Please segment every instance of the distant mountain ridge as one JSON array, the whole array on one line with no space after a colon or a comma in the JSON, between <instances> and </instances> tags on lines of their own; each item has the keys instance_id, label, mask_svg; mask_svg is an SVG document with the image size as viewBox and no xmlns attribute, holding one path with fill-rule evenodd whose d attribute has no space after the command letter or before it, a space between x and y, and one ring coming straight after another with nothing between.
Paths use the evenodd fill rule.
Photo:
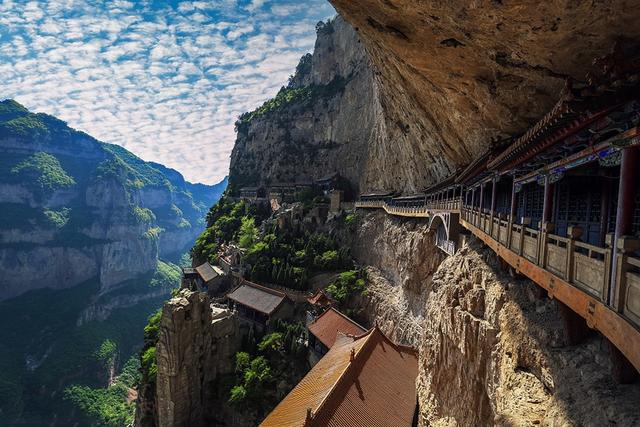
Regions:
<instances>
[{"instance_id":1,"label":"distant mountain ridge","mask_svg":"<svg viewBox=\"0 0 640 427\"><path fill-rule=\"evenodd\" d=\"M0 101L0 278L0 300L18 295L33 289L71 287L97 276L103 293L138 275L154 270L159 256L166 257L188 250L196 236L202 231L207 210L220 196L226 187L226 179L214 186L188 183L179 172L156 163L146 162L122 147L101 142L82 132L72 129L64 122L50 115L32 112L13 100Z\"/></svg>"}]
</instances>

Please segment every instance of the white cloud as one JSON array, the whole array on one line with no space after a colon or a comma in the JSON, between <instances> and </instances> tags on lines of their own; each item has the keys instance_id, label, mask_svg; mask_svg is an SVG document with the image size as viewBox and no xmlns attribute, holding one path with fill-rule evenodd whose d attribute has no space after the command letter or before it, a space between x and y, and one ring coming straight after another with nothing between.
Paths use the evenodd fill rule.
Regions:
<instances>
[{"instance_id":1,"label":"white cloud","mask_svg":"<svg viewBox=\"0 0 640 427\"><path fill-rule=\"evenodd\" d=\"M228 172L229 158L235 140L234 123L239 114L253 109L275 94L294 69L299 57L313 48L316 21L332 15L334 11L325 0L310 0L303 5L295 0L245 0L183 1L176 7L156 7L163 2L113 0L107 3L94 0L68 0L16 1L0 0L0 94L7 98L14 98L31 109L55 115L101 140L122 145L144 159L159 162L178 170L190 181L212 183L219 181Z\"/></svg>"}]
</instances>

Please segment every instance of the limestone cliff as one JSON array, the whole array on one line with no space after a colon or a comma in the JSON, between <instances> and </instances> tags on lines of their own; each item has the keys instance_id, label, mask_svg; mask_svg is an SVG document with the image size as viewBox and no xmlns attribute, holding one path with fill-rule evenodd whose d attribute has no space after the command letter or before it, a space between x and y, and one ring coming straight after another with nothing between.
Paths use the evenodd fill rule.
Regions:
<instances>
[{"instance_id":1,"label":"limestone cliff","mask_svg":"<svg viewBox=\"0 0 640 427\"><path fill-rule=\"evenodd\" d=\"M640 421L636 403L640 397L640 385L616 385L612 379L606 343L595 333L578 345L573 345L565 319L571 314L554 300L550 300L529 280L515 279L500 271L495 254L474 241L454 256L439 263L430 261L441 258L420 221L412 223L391 219L379 213L361 215L359 233L354 243L358 258L369 265L369 291L363 302L369 317L393 338L418 347L420 353L419 396L420 426L505 425L634 425Z\"/></svg>"},{"instance_id":2,"label":"limestone cliff","mask_svg":"<svg viewBox=\"0 0 640 427\"><path fill-rule=\"evenodd\" d=\"M592 61L610 52L616 40L622 38L638 40L640 35L638 4L624 0L587 2L559 0L536 2L490 0L478 1L330 0L340 14L356 28L376 70L377 101L381 105L377 127L385 129L385 138L371 139L366 149L373 155L369 162L361 179L370 187L404 189L419 189L440 179L483 152L490 146L492 138L504 138L522 133L555 103L567 77L583 80L586 72L597 71Z\"/></svg>"},{"instance_id":3,"label":"limestone cliff","mask_svg":"<svg viewBox=\"0 0 640 427\"><path fill-rule=\"evenodd\" d=\"M340 18L320 26L314 54L303 58L288 86L274 100L238 119L238 138L232 155L230 181L233 188L308 180L336 171L349 179L356 190L393 189L409 193L442 179L489 148L494 140L518 136L555 104L567 78L582 80L587 72L599 72L592 60L610 52L618 38L640 39L637 8L624 1L583 3L562 1L538 3L492 1L478 2L413 2L402 0L331 1L355 30ZM380 213L360 214L351 245L355 258L367 269L368 290L353 308L364 308L366 317L394 339L417 347L420 352L419 399L420 425L633 425L640 422L636 406L640 392L639 385L621 386L612 381L605 342L594 332L576 345L570 328L571 314L564 306L540 293L535 284L503 274L495 257L474 240L453 257L445 258L435 246L426 224L418 220L392 219Z\"/></svg>"},{"instance_id":4,"label":"limestone cliff","mask_svg":"<svg viewBox=\"0 0 640 427\"><path fill-rule=\"evenodd\" d=\"M274 102L269 102L255 112L245 114L237 123L238 135L231 157L230 182L233 188L280 183L308 181L336 172L349 179L356 189L368 163L370 141L380 138L383 134L378 127L380 110L372 69L355 31L339 17L320 27L313 55L303 57L289 85L283 89Z\"/></svg>"},{"instance_id":5,"label":"limestone cliff","mask_svg":"<svg viewBox=\"0 0 640 427\"><path fill-rule=\"evenodd\" d=\"M69 129L65 123L47 115L31 113L13 101L3 101L0 106L0 152L2 167L0 171L0 203L2 223L0 227L0 299L10 298L31 290L45 288L61 289L68 288L98 276L103 294L126 281L155 269L158 257L166 257L189 249L194 239L203 228L206 210L222 192L209 186L210 195L205 196L200 188L186 182L179 173L159 165L146 163L121 147L102 143L85 134ZM199 195L195 199L192 190Z\"/></svg>"}]
</instances>

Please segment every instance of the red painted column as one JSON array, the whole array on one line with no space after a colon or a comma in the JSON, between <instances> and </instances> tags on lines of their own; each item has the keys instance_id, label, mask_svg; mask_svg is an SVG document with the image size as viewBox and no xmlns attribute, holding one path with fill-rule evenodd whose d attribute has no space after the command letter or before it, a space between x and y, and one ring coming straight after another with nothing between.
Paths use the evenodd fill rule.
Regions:
<instances>
[{"instance_id":1,"label":"red painted column","mask_svg":"<svg viewBox=\"0 0 640 427\"><path fill-rule=\"evenodd\" d=\"M492 179L492 184L491 205L491 215L495 217L496 200L497 186L497 182L498 178L496 177Z\"/></svg>"},{"instance_id":2,"label":"red painted column","mask_svg":"<svg viewBox=\"0 0 640 427\"><path fill-rule=\"evenodd\" d=\"M545 179L544 196L543 209L542 222L551 222L553 207L554 184L549 183L549 179L548 175Z\"/></svg>"},{"instance_id":3,"label":"red painted column","mask_svg":"<svg viewBox=\"0 0 640 427\"><path fill-rule=\"evenodd\" d=\"M630 234L632 231L632 225L636 187L638 172L638 162L640 159L639 153L637 148L628 148L623 151L621 163L617 210L616 215L616 225L615 236L616 240L621 236Z\"/></svg>"},{"instance_id":4,"label":"red painted column","mask_svg":"<svg viewBox=\"0 0 640 427\"><path fill-rule=\"evenodd\" d=\"M637 167L640 156L639 157L638 148L633 147L623 150L620 169L620 177L618 187L618 195L616 215L616 223L613 243L614 247L612 259L611 274L611 283L609 295L609 304L611 304L617 287L616 279L617 267L617 243L620 237L631 233L636 189L636 185L638 174Z\"/></svg>"},{"instance_id":5,"label":"red painted column","mask_svg":"<svg viewBox=\"0 0 640 427\"><path fill-rule=\"evenodd\" d=\"M516 223L517 203L517 194L515 190L516 189L516 185L515 178L512 184L511 199L510 214L510 218L512 222L512 223Z\"/></svg>"},{"instance_id":6,"label":"red painted column","mask_svg":"<svg viewBox=\"0 0 640 427\"><path fill-rule=\"evenodd\" d=\"M618 198L616 216L616 224L614 238L614 246L611 269L611 282L609 296L609 304L613 304L613 299L616 294L618 284L616 280L617 274L617 266L618 260L617 243L620 237L631 234L633 223L633 215L635 207L635 196L637 189L637 184L638 172L637 168L640 157L638 148L632 147L623 150L622 154L618 192ZM613 375L617 382L622 383L629 383L635 381L638 377L638 372L622 354L620 351L611 344L610 351Z\"/></svg>"}]
</instances>

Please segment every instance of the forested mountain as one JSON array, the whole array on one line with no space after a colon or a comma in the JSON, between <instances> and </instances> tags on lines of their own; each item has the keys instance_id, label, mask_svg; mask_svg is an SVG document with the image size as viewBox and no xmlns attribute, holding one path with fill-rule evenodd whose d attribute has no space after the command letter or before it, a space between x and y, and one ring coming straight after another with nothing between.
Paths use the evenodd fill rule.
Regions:
<instances>
[{"instance_id":1,"label":"forested mountain","mask_svg":"<svg viewBox=\"0 0 640 427\"><path fill-rule=\"evenodd\" d=\"M188 183L178 172L156 163L146 162L120 146L103 143L49 115L31 112L15 101L0 101L0 319L3 325L0 339L0 425L41 425L44 414L50 413L46 424L67 425L74 408L69 399L63 401L64 389L74 383L95 387L104 386L142 343L141 329L148 317L179 282L178 264L204 226L204 219L209 206L217 201L226 186L226 180L215 186ZM110 356L95 356L106 341ZM70 419L83 419L79 413Z\"/></svg>"}]
</instances>

